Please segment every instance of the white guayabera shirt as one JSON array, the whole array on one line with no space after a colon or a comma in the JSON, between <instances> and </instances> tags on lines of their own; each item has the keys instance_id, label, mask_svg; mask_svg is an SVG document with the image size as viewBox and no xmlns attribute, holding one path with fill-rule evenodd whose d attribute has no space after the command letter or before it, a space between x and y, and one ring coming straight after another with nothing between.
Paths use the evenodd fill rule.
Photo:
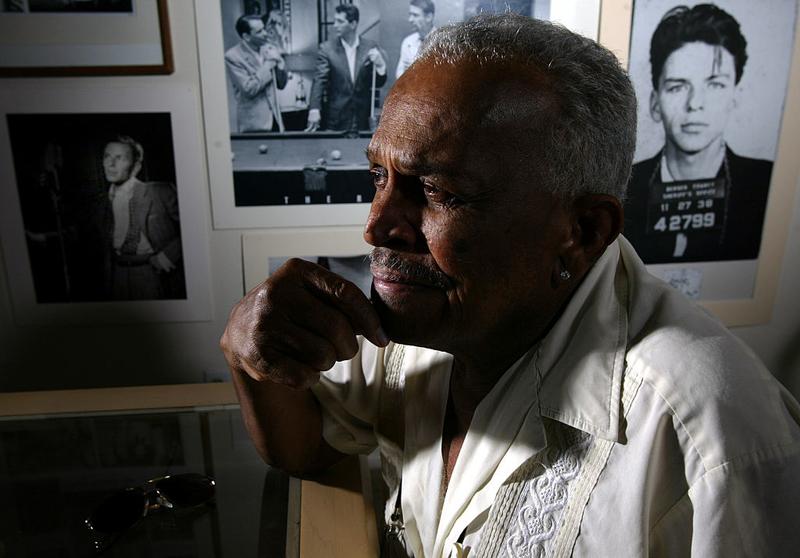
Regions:
<instances>
[{"instance_id":1,"label":"white guayabera shirt","mask_svg":"<svg viewBox=\"0 0 800 558\"><path fill-rule=\"evenodd\" d=\"M625 239L613 243L583 281L549 334L508 370L476 410L446 493L442 496L441 437L452 356L418 347L403 347L400 382L389 381L396 393L388 398L383 387L388 363L402 350L395 345L381 350L364 341L359 356L328 371L313 391L323 405L324 436L331 445L346 453L369 452L378 445L388 461L390 485L402 478L401 501L407 541L416 558L448 557L629 556L788 556L800 549L800 425L800 407L751 352L714 318L666 284L650 276Z\"/></svg>"}]
</instances>

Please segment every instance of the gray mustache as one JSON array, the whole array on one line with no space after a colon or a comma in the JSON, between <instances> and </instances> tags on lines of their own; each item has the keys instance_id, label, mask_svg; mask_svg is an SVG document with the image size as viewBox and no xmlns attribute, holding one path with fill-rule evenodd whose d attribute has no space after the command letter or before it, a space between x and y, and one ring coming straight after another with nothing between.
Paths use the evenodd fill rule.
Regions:
<instances>
[{"instance_id":1,"label":"gray mustache","mask_svg":"<svg viewBox=\"0 0 800 558\"><path fill-rule=\"evenodd\" d=\"M406 277L417 280L436 288L445 289L449 287L450 283L447 277L441 271L435 270L423 265L405 260L398 254L384 248L376 248L369 254L368 258L371 265L395 271Z\"/></svg>"}]
</instances>

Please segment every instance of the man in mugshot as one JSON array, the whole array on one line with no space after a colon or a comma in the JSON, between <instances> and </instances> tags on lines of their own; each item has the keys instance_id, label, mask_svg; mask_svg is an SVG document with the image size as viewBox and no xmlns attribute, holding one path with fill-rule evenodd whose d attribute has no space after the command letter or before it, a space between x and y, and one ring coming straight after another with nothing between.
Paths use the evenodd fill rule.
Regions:
<instances>
[{"instance_id":1,"label":"man in mugshot","mask_svg":"<svg viewBox=\"0 0 800 558\"><path fill-rule=\"evenodd\" d=\"M435 4L430 0L411 0L409 8L409 15L408 19L415 31L404 38L401 44L400 51L400 56L396 70L396 77L399 78L416 58L421 43L428 34L434 29L433 24L435 12Z\"/></svg>"},{"instance_id":2,"label":"man in mugshot","mask_svg":"<svg viewBox=\"0 0 800 558\"><path fill-rule=\"evenodd\" d=\"M236 30L241 39L239 43L226 51L225 60L227 71L233 87L237 108L237 123L239 132L266 131L284 132L284 128L277 96L277 89L284 89L287 79L286 64L277 47L267 40L269 36L263 20L259 15L246 15L239 18L236 23Z\"/></svg>"},{"instance_id":3,"label":"man in mugshot","mask_svg":"<svg viewBox=\"0 0 800 558\"><path fill-rule=\"evenodd\" d=\"M679 6L666 13L653 34L650 51L653 90L650 97L650 116L664 127L665 145L656 155L635 165L630 185L624 232L645 263L658 263L755 259L758 255L772 167L771 161L745 158L734 152L725 142L725 131L731 111L736 107L737 88L747 62L746 41L735 18L711 3L691 7Z\"/></svg>"},{"instance_id":4,"label":"man in mugshot","mask_svg":"<svg viewBox=\"0 0 800 558\"><path fill-rule=\"evenodd\" d=\"M130 137L120 136L107 143L103 156L103 167L106 180L109 184L107 211L101 225L109 241L105 266L109 299L114 300L146 300L186 298L177 194L175 185L165 182L143 182L137 178L144 160L144 151L141 145Z\"/></svg>"},{"instance_id":5,"label":"man in mugshot","mask_svg":"<svg viewBox=\"0 0 800 558\"><path fill-rule=\"evenodd\" d=\"M357 32L360 15L358 8L351 4L336 5L333 26L336 37L321 44L318 51L309 109L306 131L311 132L321 128L341 131L366 130L370 128L369 121L373 87L380 88L387 80L385 56L373 41L360 38Z\"/></svg>"}]
</instances>

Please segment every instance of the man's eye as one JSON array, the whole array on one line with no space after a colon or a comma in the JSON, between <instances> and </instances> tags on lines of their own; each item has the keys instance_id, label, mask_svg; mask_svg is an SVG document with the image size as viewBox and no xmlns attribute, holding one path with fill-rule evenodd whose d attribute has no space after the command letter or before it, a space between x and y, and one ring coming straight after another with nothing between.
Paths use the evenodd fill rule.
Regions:
<instances>
[{"instance_id":1,"label":"man's eye","mask_svg":"<svg viewBox=\"0 0 800 558\"><path fill-rule=\"evenodd\" d=\"M373 178L373 182L376 187L380 187L384 186L387 180L387 174L385 169L381 167L376 167L369 170Z\"/></svg>"},{"instance_id":2,"label":"man's eye","mask_svg":"<svg viewBox=\"0 0 800 558\"><path fill-rule=\"evenodd\" d=\"M452 203L456 198L449 192L427 183L423 183L423 190L426 197L430 202L440 204L447 204Z\"/></svg>"}]
</instances>

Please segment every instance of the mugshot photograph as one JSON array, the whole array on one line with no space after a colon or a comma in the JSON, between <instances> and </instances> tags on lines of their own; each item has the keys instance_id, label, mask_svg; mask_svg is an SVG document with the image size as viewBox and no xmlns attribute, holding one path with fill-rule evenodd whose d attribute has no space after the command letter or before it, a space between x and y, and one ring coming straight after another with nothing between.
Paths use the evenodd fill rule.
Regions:
<instances>
[{"instance_id":1,"label":"mugshot photograph","mask_svg":"<svg viewBox=\"0 0 800 558\"><path fill-rule=\"evenodd\" d=\"M728 132L742 98L742 80L754 63L749 55L750 43L743 34L739 21L729 12L713 4L700 4L693 6L677 6L666 10L651 36L649 46L650 94L640 90L640 121L648 119L662 131L662 144L642 158L638 153L629 185L624 233L647 264L685 262L742 260L757 259L759 252L773 164L768 157L753 157L728 142Z\"/></svg>"}]
</instances>

